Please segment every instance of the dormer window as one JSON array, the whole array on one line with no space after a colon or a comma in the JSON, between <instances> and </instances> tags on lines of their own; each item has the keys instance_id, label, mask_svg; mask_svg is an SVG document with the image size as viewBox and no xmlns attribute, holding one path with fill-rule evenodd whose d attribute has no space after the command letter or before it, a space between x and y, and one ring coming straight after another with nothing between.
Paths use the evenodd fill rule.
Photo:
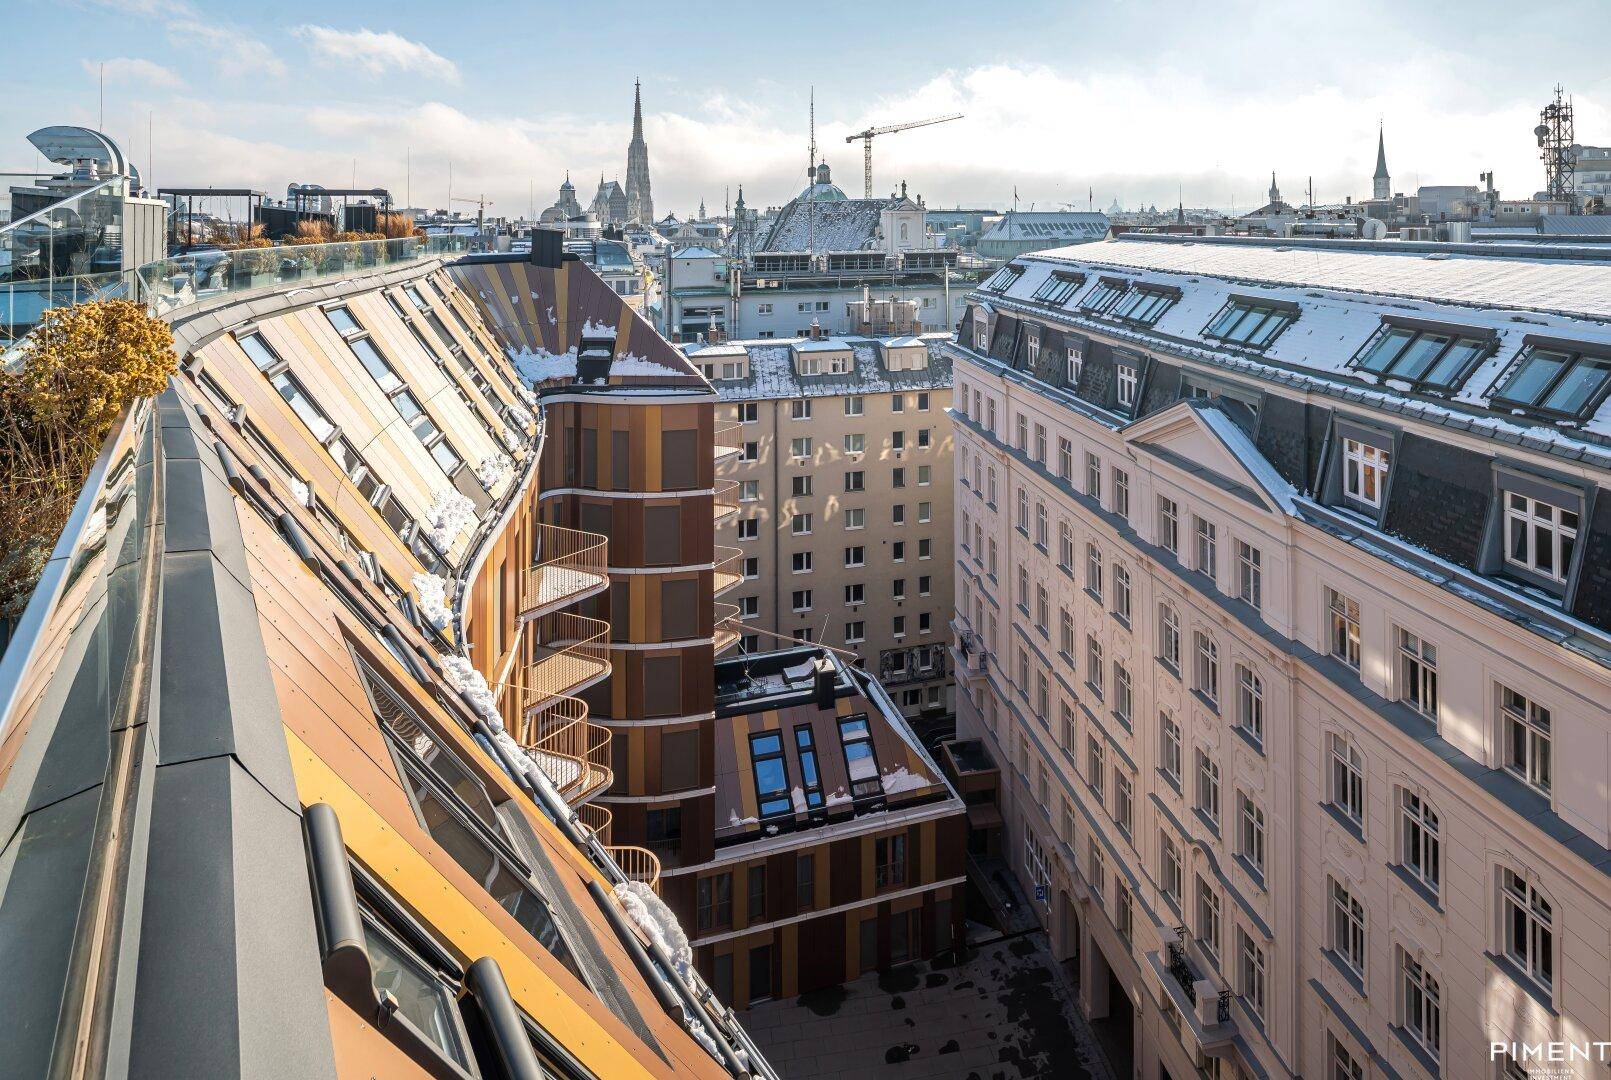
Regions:
<instances>
[{"instance_id":1,"label":"dormer window","mask_svg":"<svg viewBox=\"0 0 1611 1080\"><path fill-rule=\"evenodd\" d=\"M1015 283L1025 270L1021 265L1009 263L996 271L984 286L987 290L999 293L1003 293Z\"/></svg>"},{"instance_id":2,"label":"dormer window","mask_svg":"<svg viewBox=\"0 0 1611 1080\"><path fill-rule=\"evenodd\" d=\"M1429 323L1390 316L1351 363L1355 369L1412 383L1415 387L1450 391L1458 389L1495 346L1497 338L1494 332Z\"/></svg>"},{"instance_id":3,"label":"dormer window","mask_svg":"<svg viewBox=\"0 0 1611 1080\"><path fill-rule=\"evenodd\" d=\"M1138 282L1112 309L1106 312L1110 317L1143 325L1153 325L1164 312L1180 298L1182 291L1173 287Z\"/></svg>"},{"instance_id":4,"label":"dormer window","mask_svg":"<svg viewBox=\"0 0 1611 1080\"><path fill-rule=\"evenodd\" d=\"M1080 303L1080 309L1091 314L1101 314L1129 290L1129 282L1125 280L1105 277L1098 280L1097 284L1085 296Z\"/></svg>"},{"instance_id":5,"label":"dormer window","mask_svg":"<svg viewBox=\"0 0 1611 1080\"><path fill-rule=\"evenodd\" d=\"M1062 306L1085 281L1084 275L1061 271L1054 271L1036 290L1030 299L1052 306Z\"/></svg>"},{"instance_id":6,"label":"dormer window","mask_svg":"<svg viewBox=\"0 0 1611 1080\"><path fill-rule=\"evenodd\" d=\"M1263 349L1299 317L1300 310L1296 304L1255 297L1234 295L1202 332L1204 337L1253 349Z\"/></svg>"},{"instance_id":7,"label":"dormer window","mask_svg":"<svg viewBox=\"0 0 1611 1080\"><path fill-rule=\"evenodd\" d=\"M1611 346L1529 337L1511 373L1489 396L1496 407L1519 409L1558 419L1585 420L1591 417L1611 390Z\"/></svg>"},{"instance_id":8,"label":"dormer window","mask_svg":"<svg viewBox=\"0 0 1611 1080\"><path fill-rule=\"evenodd\" d=\"M1396 448L1395 433L1340 418L1335 424L1332 463L1328 468L1325 501L1362 515L1375 525L1380 525L1386 507L1391 464Z\"/></svg>"}]
</instances>

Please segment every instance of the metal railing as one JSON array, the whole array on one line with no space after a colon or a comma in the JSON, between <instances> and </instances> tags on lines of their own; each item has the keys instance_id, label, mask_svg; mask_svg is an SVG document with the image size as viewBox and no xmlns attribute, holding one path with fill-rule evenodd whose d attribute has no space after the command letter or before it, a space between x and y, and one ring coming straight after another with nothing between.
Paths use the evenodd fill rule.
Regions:
<instances>
[{"instance_id":1,"label":"metal railing","mask_svg":"<svg viewBox=\"0 0 1611 1080\"><path fill-rule=\"evenodd\" d=\"M653 852L643 847L627 845L619 846L607 846L606 849L624 875L629 879L646 884L658 894L658 888L661 868L659 859Z\"/></svg>"},{"instance_id":2,"label":"metal railing","mask_svg":"<svg viewBox=\"0 0 1611 1080\"><path fill-rule=\"evenodd\" d=\"M563 611L543 614L529 622L533 636L535 658L525 669L523 711L533 711L561 697L566 697L609 674L610 667L608 645L609 625L603 621Z\"/></svg>"},{"instance_id":3,"label":"metal railing","mask_svg":"<svg viewBox=\"0 0 1611 1080\"><path fill-rule=\"evenodd\" d=\"M740 436L741 423L737 421L725 421L719 420L714 422L714 458L718 461L740 454L743 440Z\"/></svg>"},{"instance_id":4,"label":"metal railing","mask_svg":"<svg viewBox=\"0 0 1611 1080\"><path fill-rule=\"evenodd\" d=\"M563 606L585 593L597 591L608 584L608 539L600 534L545 524L537 524L537 561L522 573L521 616L531 617L556 607Z\"/></svg>"},{"instance_id":5,"label":"metal railing","mask_svg":"<svg viewBox=\"0 0 1611 1080\"><path fill-rule=\"evenodd\" d=\"M714 605L715 615L713 644L715 653L720 653L740 640L741 634L736 625L741 610L736 605L718 602Z\"/></svg>"},{"instance_id":6,"label":"metal railing","mask_svg":"<svg viewBox=\"0 0 1611 1080\"><path fill-rule=\"evenodd\" d=\"M739 481L720 479L714 483L714 494L713 505L715 518L719 520L737 512L739 508L738 492L739 488Z\"/></svg>"},{"instance_id":7,"label":"metal railing","mask_svg":"<svg viewBox=\"0 0 1611 1080\"><path fill-rule=\"evenodd\" d=\"M610 841L613 819L613 814L607 806L591 802L572 807L578 823L593 837L608 849Z\"/></svg>"},{"instance_id":8,"label":"metal railing","mask_svg":"<svg viewBox=\"0 0 1611 1080\"><path fill-rule=\"evenodd\" d=\"M588 722L589 706L579 698L562 697L552 701L544 708L523 717L519 724L517 741L569 804L579 804L608 787L614 777L609 763L611 734L607 728Z\"/></svg>"},{"instance_id":9,"label":"metal railing","mask_svg":"<svg viewBox=\"0 0 1611 1080\"><path fill-rule=\"evenodd\" d=\"M1167 943L1168 971L1181 987L1188 1001L1195 1007L1197 999L1195 984L1196 978L1187 959L1184 941L1187 929L1183 926L1175 928L1178 940Z\"/></svg>"},{"instance_id":10,"label":"metal railing","mask_svg":"<svg viewBox=\"0 0 1611 1080\"><path fill-rule=\"evenodd\" d=\"M713 595L720 595L743 581L743 575L741 569L744 553L741 549L723 545L716 545L714 549L715 556L713 582Z\"/></svg>"}]
</instances>

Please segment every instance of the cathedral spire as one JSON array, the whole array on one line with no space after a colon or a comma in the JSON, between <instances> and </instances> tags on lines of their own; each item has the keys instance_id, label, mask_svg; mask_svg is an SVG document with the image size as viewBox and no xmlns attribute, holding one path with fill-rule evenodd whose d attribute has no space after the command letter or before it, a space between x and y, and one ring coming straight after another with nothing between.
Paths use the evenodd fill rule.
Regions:
<instances>
[{"instance_id":1,"label":"cathedral spire","mask_svg":"<svg viewBox=\"0 0 1611 1080\"><path fill-rule=\"evenodd\" d=\"M635 79L633 130L633 140L641 140L643 136L641 101L641 80Z\"/></svg>"},{"instance_id":2,"label":"cathedral spire","mask_svg":"<svg viewBox=\"0 0 1611 1080\"><path fill-rule=\"evenodd\" d=\"M1373 197L1377 199L1391 198L1391 182L1385 158L1385 138L1384 129L1379 126L1378 158L1373 179Z\"/></svg>"},{"instance_id":3,"label":"cathedral spire","mask_svg":"<svg viewBox=\"0 0 1611 1080\"><path fill-rule=\"evenodd\" d=\"M1275 172L1272 170L1270 189L1268 193L1270 203L1274 204L1281 202L1281 197L1276 180Z\"/></svg>"},{"instance_id":4,"label":"cathedral spire","mask_svg":"<svg viewBox=\"0 0 1611 1080\"><path fill-rule=\"evenodd\" d=\"M629 144L625 182L628 221L649 224L654 221L649 169L646 144L644 139L641 100L641 81L635 79L634 91L633 134Z\"/></svg>"}]
</instances>

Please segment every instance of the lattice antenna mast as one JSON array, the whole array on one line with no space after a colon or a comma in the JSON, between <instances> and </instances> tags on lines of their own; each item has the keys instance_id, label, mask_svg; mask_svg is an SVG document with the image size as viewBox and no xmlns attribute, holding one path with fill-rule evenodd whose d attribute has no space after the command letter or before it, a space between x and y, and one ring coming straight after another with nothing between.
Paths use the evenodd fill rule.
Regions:
<instances>
[{"instance_id":1,"label":"lattice antenna mast","mask_svg":"<svg viewBox=\"0 0 1611 1080\"><path fill-rule=\"evenodd\" d=\"M1570 201L1575 193L1575 173L1573 108L1571 99L1564 97L1562 85L1557 84L1554 100L1542 110L1540 124L1534 129L1546 173L1546 194L1551 200Z\"/></svg>"},{"instance_id":2,"label":"lattice antenna mast","mask_svg":"<svg viewBox=\"0 0 1611 1080\"><path fill-rule=\"evenodd\" d=\"M808 243L808 255L814 255L814 211L817 149L815 138L814 105L814 84L810 90L809 119L809 142L807 179Z\"/></svg>"}]
</instances>

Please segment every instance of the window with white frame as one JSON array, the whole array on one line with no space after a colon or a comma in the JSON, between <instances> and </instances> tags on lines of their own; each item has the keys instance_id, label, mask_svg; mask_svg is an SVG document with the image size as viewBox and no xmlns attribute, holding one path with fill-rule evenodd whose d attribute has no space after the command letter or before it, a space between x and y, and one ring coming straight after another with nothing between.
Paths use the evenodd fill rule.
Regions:
<instances>
[{"instance_id":1,"label":"window with white frame","mask_svg":"<svg viewBox=\"0 0 1611 1080\"><path fill-rule=\"evenodd\" d=\"M1037 423L1034 427L1034 441L1033 460L1038 463L1045 464L1047 451L1047 433L1044 425Z\"/></svg>"},{"instance_id":2,"label":"window with white frame","mask_svg":"<svg viewBox=\"0 0 1611 1080\"><path fill-rule=\"evenodd\" d=\"M1087 850L1087 861L1090 887L1099 903L1105 895L1106 885L1105 860L1098 840L1094 836L1088 839Z\"/></svg>"},{"instance_id":3,"label":"window with white frame","mask_svg":"<svg viewBox=\"0 0 1611 1080\"><path fill-rule=\"evenodd\" d=\"M1031 330L1027 336L1026 345L1028 363L1033 367L1037 364L1041 346L1039 331Z\"/></svg>"},{"instance_id":4,"label":"window with white frame","mask_svg":"<svg viewBox=\"0 0 1611 1080\"><path fill-rule=\"evenodd\" d=\"M1027 418L1022 412L1016 415L1016 423L1015 446L1021 452L1027 450L1028 442L1028 425Z\"/></svg>"},{"instance_id":5,"label":"window with white frame","mask_svg":"<svg viewBox=\"0 0 1611 1080\"><path fill-rule=\"evenodd\" d=\"M1262 556L1260 550L1239 539L1236 543L1238 575L1238 594L1240 599L1256 609L1262 608Z\"/></svg>"},{"instance_id":6,"label":"window with white frame","mask_svg":"<svg viewBox=\"0 0 1611 1080\"><path fill-rule=\"evenodd\" d=\"M1182 754L1181 745L1181 729L1168 712L1160 711L1160 755L1159 768L1178 787L1181 781Z\"/></svg>"},{"instance_id":7,"label":"window with white frame","mask_svg":"<svg viewBox=\"0 0 1611 1080\"><path fill-rule=\"evenodd\" d=\"M1067 438L1059 436L1058 445L1058 476L1066 480L1072 479L1073 451L1072 442Z\"/></svg>"},{"instance_id":8,"label":"window with white frame","mask_svg":"<svg viewBox=\"0 0 1611 1080\"><path fill-rule=\"evenodd\" d=\"M1037 501L1036 506L1034 542L1043 552L1047 549L1048 535L1048 519L1046 505L1042 502Z\"/></svg>"},{"instance_id":9,"label":"window with white frame","mask_svg":"<svg viewBox=\"0 0 1611 1080\"><path fill-rule=\"evenodd\" d=\"M1128 729L1132 724L1133 704L1133 692L1132 679L1127 667L1115 660L1113 664L1114 683L1113 700L1113 709L1115 717Z\"/></svg>"},{"instance_id":10,"label":"window with white frame","mask_svg":"<svg viewBox=\"0 0 1611 1080\"><path fill-rule=\"evenodd\" d=\"M1020 486L1017 491L1017 501L1016 524L1019 529L1027 534L1028 530L1028 499L1026 490Z\"/></svg>"},{"instance_id":11,"label":"window with white frame","mask_svg":"<svg viewBox=\"0 0 1611 1080\"><path fill-rule=\"evenodd\" d=\"M1238 792L1239 812L1238 853L1261 877L1265 874L1266 840L1266 821L1263 809L1244 792Z\"/></svg>"},{"instance_id":12,"label":"window with white frame","mask_svg":"<svg viewBox=\"0 0 1611 1080\"><path fill-rule=\"evenodd\" d=\"M1132 609L1132 589L1130 573L1123 564L1115 562L1112 572L1113 584L1113 612L1128 625L1130 621Z\"/></svg>"},{"instance_id":13,"label":"window with white frame","mask_svg":"<svg viewBox=\"0 0 1611 1080\"><path fill-rule=\"evenodd\" d=\"M1130 508L1130 489L1128 472L1114 467L1113 472L1113 512L1122 518L1128 520Z\"/></svg>"},{"instance_id":14,"label":"window with white frame","mask_svg":"<svg viewBox=\"0 0 1611 1080\"><path fill-rule=\"evenodd\" d=\"M1240 995L1246 1008L1262 1020L1265 1015L1268 977L1264 950L1245 930L1238 927L1240 961L1239 965L1240 985Z\"/></svg>"},{"instance_id":15,"label":"window with white frame","mask_svg":"<svg viewBox=\"0 0 1611 1080\"><path fill-rule=\"evenodd\" d=\"M1416 711L1435 720L1438 715L1438 692L1437 647L1414 633L1401 628L1397 631L1398 645L1398 698Z\"/></svg>"},{"instance_id":16,"label":"window with white frame","mask_svg":"<svg viewBox=\"0 0 1611 1080\"><path fill-rule=\"evenodd\" d=\"M1330 654L1357 672L1361 667L1361 633L1360 608L1358 603L1329 587L1326 591L1329 626L1328 646Z\"/></svg>"},{"instance_id":17,"label":"window with white frame","mask_svg":"<svg viewBox=\"0 0 1611 1080\"><path fill-rule=\"evenodd\" d=\"M1066 346L1066 380L1069 385L1077 385L1080 380L1083 368L1083 343L1071 343Z\"/></svg>"},{"instance_id":18,"label":"window with white frame","mask_svg":"<svg viewBox=\"0 0 1611 1080\"><path fill-rule=\"evenodd\" d=\"M1554 967L1553 948L1554 935L1553 906L1535 885L1509 868L1500 868L1500 898L1502 910L1504 955L1524 974L1547 993L1552 992Z\"/></svg>"},{"instance_id":19,"label":"window with white frame","mask_svg":"<svg viewBox=\"0 0 1611 1080\"><path fill-rule=\"evenodd\" d=\"M1363 756L1351 740L1340 734L1334 732L1327 735L1330 779L1330 805L1357 827L1362 829L1364 821L1364 804L1365 772Z\"/></svg>"},{"instance_id":20,"label":"window with white frame","mask_svg":"<svg viewBox=\"0 0 1611 1080\"><path fill-rule=\"evenodd\" d=\"M1095 734L1087 734L1086 782L1100 799L1103 795L1104 789L1105 749L1104 745Z\"/></svg>"},{"instance_id":21,"label":"window with white frame","mask_svg":"<svg viewBox=\"0 0 1611 1080\"><path fill-rule=\"evenodd\" d=\"M1510 687L1500 687L1500 712L1504 768L1537 790L1546 794L1550 791L1552 776L1552 727L1550 710Z\"/></svg>"},{"instance_id":22,"label":"window with white frame","mask_svg":"<svg viewBox=\"0 0 1611 1080\"><path fill-rule=\"evenodd\" d=\"M1400 822L1400 867L1436 895L1440 891L1441 869L1441 823L1438 815L1421 796L1408 790L1401 790L1399 810Z\"/></svg>"},{"instance_id":23,"label":"window with white frame","mask_svg":"<svg viewBox=\"0 0 1611 1080\"><path fill-rule=\"evenodd\" d=\"M1100 502L1101 496L1101 461L1098 455L1088 452L1085 456L1085 493L1092 498Z\"/></svg>"},{"instance_id":24,"label":"window with white frame","mask_svg":"<svg viewBox=\"0 0 1611 1080\"><path fill-rule=\"evenodd\" d=\"M1343 450L1343 492L1346 498L1374 509L1382 507L1391 455L1387 450L1369 443L1346 437L1342 440Z\"/></svg>"},{"instance_id":25,"label":"window with white frame","mask_svg":"<svg viewBox=\"0 0 1611 1080\"><path fill-rule=\"evenodd\" d=\"M810 551L794 552L791 557L792 573L810 573L813 568L813 553Z\"/></svg>"},{"instance_id":26,"label":"window with white frame","mask_svg":"<svg viewBox=\"0 0 1611 1080\"><path fill-rule=\"evenodd\" d=\"M1197 774L1196 808L1217 828L1220 820L1221 797L1219 765L1200 748L1196 752Z\"/></svg>"},{"instance_id":27,"label":"window with white frame","mask_svg":"<svg viewBox=\"0 0 1611 1080\"><path fill-rule=\"evenodd\" d=\"M1059 566L1065 570L1072 572L1074 555L1073 529L1068 522L1062 521L1059 525Z\"/></svg>"},{"instance_id":28,"label":"window with white frame","mask_svg":"<svg viewBox=\"0 0 1611 1080\"><path fill-rule=\"evenodd\" d=\"M1365 973L1366 951L1366 923L1364 906L1343 883L1333 877L1330 890L1331 894L1330 946L1334 955L1363 982Z\"/></svg>"},{"instance_id":29,"label":"window with white frame","mask_svg":"<svg viewBox=\"0 0 1611 1080\"><path fill-rule=\"evenodd\" d=\"M1121 939L1127 942L1131 940L1133 931L1132 895L1126 882L1121 878L1115 882L1115 900L1114 919L1115 931Z\"/></svg>"},{"instance_id":30,"label":"window with white frame","mask_svg":"<svg viewBox=\"0 0 1611 1080\"><path fill-rule=\"evenodd\" d=\"M989 349L989 338L988 319L981 317L978 322L976 340L976 348L979 353L988 353Z\"/></svg>"},{"instance_id":31,"label":"window with white frame","mask_svg":"<svg viewBox=\"0 0 1611 1080\"><path fill-rule=\"evenodd\" d=\"M848 417L858 417L864 415L864 398L860 395L846 395L843 400L844 415Z\"/></svg>"},{"instance_id":32,"label":"window with white frame","mask_svg":"<svg viewBox=\"0 0 1611 1080\"><path fill-rule=\"evenodd\" d=\"M1158 545L1179 556L1179 513L1177 504L1172 500L1160 495L1158 499Z\"/></svg>"},{"instance_id":33,"label":"window with white frame","mask_svg":"<svg viewBox=\"0 0 1611 1080\"><path fill-rule=\"evenodd\" d=\"M808 436L802 436L791 439L791 457L802 460L810 457L812 448L812 438Z\"/></svg>"},{"instance_id":34,"label":"window with white frame","mask_svg":"<svg viewBox=\"0 0 1611 1080\"><path fill-rule=\"evenodd\" d=\"M1579 513L1508 489L1504 493L1504 559L1506 564L1543 577L1558 584L1564 584L1570 571L1579 531Z\"/></svg>"},{"instance_id":35,"label":"window with white frame","mask_svg":"<svg viewBox=\"0 0 1611 1080\"><path fill-rule=\"evenodd\" d=\"M1160 891L1178 908L1181 902L1183 885L1183 866L1180 848L1166 832L1160 830Z\"/></svg>"},{"instance_id":36,"label":"window with white frame","mask_svg":"<svg viewBox=\"0 0 1611 1080\"><path fill-rule=\"evenodd\" d=\"M1200 517L1195 517L1195 569L1202 573L1212 581L1217 578L1217 527L1212 523Z\"/></svg>"},{"instance_id":37,"label":"window with white frame","mask_svg":"<svg viewBox=\"0 0 1611 1080\"><path fill-rule=\"evenodd\" d=\"M791 420L808 420L812 418L812 401L808 399L792 399L791 404Z\"/></svg>"},{"instance_id":38,"label":"window with white frame","mask_svg":"<svg viewBox=\"0 0 1611 1080\"><path fill-rule=\"evenodd\" d=\"M1196 931L1200 947L1217 963L1221 953L1221 921L1222 917L1221 900L1219 895L1200 874L1196 879L1197 905Z\"/></svg>"},{"instance_id":39,"label":"window with white frame","mask_svg":"<svg viewBox=\"0 0 1611 1080\"><path fill-rule=\"evenodd\" d=\"M1072 616L1068 609L1064 608L1060 610L1060 635L1059 639L1060 651L1072 661L1075 647L1074 640L1074 625Z\"/></svg>"},{"instance_id":40,"label":"window with white frame","mask_svg":"<svg viewBox=\"0 0 1611 1080\"><path fill-rule=\"evenodd\" d=\"M1401 1023L1403 1031L1416 1042L1435 1060L1440 1057L1441 1039L1441 989L1438 980L1406 950L1401 949L1400 994L1402 1012Z\"/></svg>"},{"instance_id":41,"label":"window with white frame","mask_svg":"<svg viewBox=\"0 0 1611 1080\"><path fill-rule=\"evenodd\" d=\"M1237 709L1237 724L1258 745L1263 745L1265 725L1265 698L1262 680L1253 669L1245 665L1238 664L1236 669L1238 702Z\"/></svg>"},{"instance_id":42,"label":"window with white frame","mask_svg":"<svg viewBox=\"0 0 1611 1080\"><path fill-rule=\"evenodd\" d=\"M865 641L865 624L863 620L848 621L845 625L844 643L848 645L860 643Z\"/></svg>"},{"instance_id":43,"label":"window with white frame","mask_svg":"<svg viewBox=\"0 0 1611 1080\"><path fill-rule=\"evenodd\" d=\"M1181 663L1181 633L1179 613L1174 606L1162 601L1159 605L1159 657L1178 675Z\"/></svg>"},{"instance_id":44,"label":"window with white frame","mask_svg":"<svg viewBox=\"0 0 1611 1080\"><path fill-rule=\"evenodd\" d=\"M1327 1075L1327 1080L1366 1080L1366 1072L1363 1062L1350 1051L1345 1045L1333 1035L1329 1037L1331 1046L1331 1070Z\"/></svg>"},{"instance_id":45,"label":"window with white frame","mask_svg":"<svg viewBox=\"0 0 1611 1080\"><path fill-rule=\"evenodd\" d=\"M1139 369L1131 365L1119 364L1117 368L1117 401L1120 406L1127 409L1134 407L1139 379Z\"/></svg>"},{"instance_id":46,"label":"window with white frame","mask_svg":"<svg viewBox=\"0 0 1611 1080\"><path fill-rule=\"evenodd\" d=\"M1133 831L1134 791L1133 781L1123 769L1115 764L1114 771L1114 821L1127 838L1131 836Z\"/></svg>"},{"instance_id":47,"label":"window with white frame","mask_svg":"<svg viewBox=\"0 0 1611 1080\"><path fill-rule=\"evenodd\" d=\"M1085 586L1100 602L1103 594L1103 561L1100 549L1088 542L1086 554L1086 577Z\"/></svg>"},{"instance_id":48,"label":"window with white frame","mask_svg":"<svg viewBox=\"0 0 1611 1080\"><path fill-rule=\"evenodd\" d=\"M1195 669L1194 688L1210 703L1217 706L1219 700L1220 682L1220 665L1218 645L1210 635L1198 630L1195 634Z\"/></svg>"},{"instance_id":49,"label":"window with white frame","mask_svg":"<svg viewBox=\"0 0 1611 1080\"><path fill-rule=\"evenodd\" d=\"M812 515L808 513L801 514L797 513L791 516L791 535L809 535L812 531Z\"/></svg>"}]
</instances>

